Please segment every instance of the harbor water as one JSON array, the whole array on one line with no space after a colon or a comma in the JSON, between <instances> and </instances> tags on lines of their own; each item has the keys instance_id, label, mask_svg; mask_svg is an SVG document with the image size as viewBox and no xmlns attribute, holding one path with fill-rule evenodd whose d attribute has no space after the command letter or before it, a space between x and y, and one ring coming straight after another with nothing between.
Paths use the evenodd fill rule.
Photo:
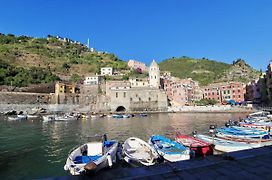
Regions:
<instances>
[{"instance_id":1,"label":"harbor water","mask_svg":"<svg viewBox=\"0 0 272 180\"><path fill-rule=\"evenodd\" d=\"M135 136L147 141L150 135L159 134L173 139L176 132L190 134L194 131L207 134L209 125L214 124L218 126L222 126L230 119L238 120L240 117L244 117L248 114L242 113L160 113L158 114L150 114L146 117L136 117L124 119L115 119L106 117L66 122L53 122L43 123L42 118L30 119L22 121L8 121L8 116L0 116L0 175L1 179L35 179L68 175L69 173L63 170L64 165L69 151L73 148L88 141L88 137L98 134L102 134L107 133L108 139L115 139L122 141L129 137Z\"/></svg>"}]
</instances>

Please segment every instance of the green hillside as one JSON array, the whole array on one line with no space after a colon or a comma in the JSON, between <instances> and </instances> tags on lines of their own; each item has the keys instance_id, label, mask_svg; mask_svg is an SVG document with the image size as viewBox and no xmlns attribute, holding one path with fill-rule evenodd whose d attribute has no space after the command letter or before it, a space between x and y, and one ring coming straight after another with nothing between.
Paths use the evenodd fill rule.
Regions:
<instances>
[{"instance_id":1,"label":"green hillside","mask_svg":"<svg viewBox=\"0 0 272 180\"><path fill-rule=\"evenodd\" d=\"M253 69L242 60L235 61L232 65L203 58L204 59L195 59L188 57L183 57L179 58L174 58L163 61L159 64L161 71L170 71L173 76L181 78L191 78L197 81L202 85L206 85L215 82L238 81L244 82L248 82L254 78L258 77L258 72ZM246 73L250 74L249 77Z\"/></svg>"},{"instance_id":2,"label":"green hillside","mask_svg":"<svg viewBox=\"0 0 272 180\"><path fill-rule=\"evenodd\" d=\"M19 82L15 85L22 86L31 83L38 83L56 80L58 76L71 76L75 77L84 75L90 73L98 73L101 67L109 66L121 70L127 68L127 63L119 59L113 54L102 52L93 52L85 46L79 43L69 40L63 38L59 40L57 37L49 36L46 38L36 38L24 36L15 36L11 34L5 35L0 33L0 85L6 84L12 82ZM41 76L39 80L34 82L30 81L23 83L19 83L22 78L28 78L32 71L33 72L33 68L38 71L42 71L45 77ZM7 65L11 69L15 69L14 73L9 73L5 71ZM19 76L19 72L23 72Z\"/></svg>"}]
</instances>

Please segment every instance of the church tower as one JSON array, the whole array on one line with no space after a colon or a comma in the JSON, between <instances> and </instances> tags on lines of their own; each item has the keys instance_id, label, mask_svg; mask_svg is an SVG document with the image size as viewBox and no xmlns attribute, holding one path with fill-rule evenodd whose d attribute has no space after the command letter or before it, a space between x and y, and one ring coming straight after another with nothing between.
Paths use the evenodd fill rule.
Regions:
<instances>
[{"instance_id":1,"label":"church tower","mask_svg":"<svg viewBox=\"0 0 272 180\"><path fill-rule=\"evenodd\" d=\"M160 72L158 64L154 61L156 60L153 60L149 68L149 83L150 87L157 88L161 87L160 86Z\"/></svg>"}]
</instances>

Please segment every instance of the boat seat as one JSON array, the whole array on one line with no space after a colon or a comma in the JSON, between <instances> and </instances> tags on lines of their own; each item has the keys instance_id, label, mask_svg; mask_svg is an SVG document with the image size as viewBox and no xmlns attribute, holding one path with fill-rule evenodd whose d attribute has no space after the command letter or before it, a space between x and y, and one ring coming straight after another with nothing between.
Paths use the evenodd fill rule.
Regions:
<instances>
[{"instance_id":1,"label":"boat seat","mask_svg":"<svg viewBox=\"0 0 272 180\"><path fill-rule=\"evenodd\" d=\"M101 157L103 156L98 155L96 156L78 156L74 159L74 163L77 164L85 164L86 162L86 164L92 161L95 161Z\"/></svg>"},{"instance_id":2,"label":"boat seat","mask_svg":"<svg viewBox=\"0 0 272 180\"><path fill-rule=\"evenodd\" d=\"M132 153L136 152L138 150L134 148L127 148L127 150L126 148L127 152Z\"/></svg>"},{"instance_id":3,"label":"boat seat","mask_svg":"<svg viewBox=\"0 0 272 180\"><path fill-rule=\"evenodd\" d=\"M95 142L97 143L92 143L88 144L88 150L87 155L89 156L93 156L102 155L103 153L103 143L101 142Z\"/></svg>"}]
</instances>

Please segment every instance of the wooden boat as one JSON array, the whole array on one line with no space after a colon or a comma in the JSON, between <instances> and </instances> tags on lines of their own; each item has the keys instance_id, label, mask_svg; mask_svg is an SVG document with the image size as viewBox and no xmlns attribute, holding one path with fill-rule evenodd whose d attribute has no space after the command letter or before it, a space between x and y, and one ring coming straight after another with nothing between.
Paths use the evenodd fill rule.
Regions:
<instances>
[{"instance_id":1,"label":"wooden boat","mask_svg":"<svg viewBox=\"0 0 272 180\"><path fill-rule=\"evenodd\" d=\"M230 126L232 127L217 128L216 131L216 136L218 137L222 137L226 136L230 137L245 138L252 138L261 139L259 138L266 139L270 139L270 136L268 132L266 131L250 128L241 127L237 126Z\"/></svg>"},{"instance_id":2,"label":"wooden boat","mask_svg":"<svg viewBox=\"0 0 272 180\"><path fill-rule=\"evenodd\" d=\"M262 147L264 146L268 146L272 145L272 139L253 139L249 138L245 139L246 138L229 137L221 137L219 138L231 141L240 142L249 144L254 148Z\"/></svg>"},{"instance_id":3,"label":"wooden boat","mask_svg":"<svg viewBox=\"0 0 272 180\"><path fill-rule=\"evenodd\" d=\"M154 165L158 157L159 157L156 151L147 143L141 139L140 139L136 137L130 137L124 142L123 147L123 152L125 156L124 160L129 163L132 164L136 165L141 164L147 166Z\"/></svg>"},{"instance_id":4,"label":"wooden boat","mask_svg":"<svg viewBox=\"0 0 272 180\"><path fill-rule=\"evenodd\" d=\"M261 122L249 123L245 123L241 122L239 125L242 127L250 128L254 128L261 129L266 131L271 132L272 126L272 122Z\"/></svg>"},{"instance_id":5,"label":"wooden boat","mask_svg":"<svg viewBox=\"0 0 272 180\"><path fill-rule=\"evenodd\" d=\"M194 137L193 137L186 135L178 133L177 134L175 138L175 141L185 146L190 148L190 150L194 151L196 156L203 156L212 155L213 153L213 144L209 143L206 142L201 140Z\"/></svg>"},{"instance_id":6,"label":"wooden boat","mask_svg":"<svg viewBox=\"0 0 272 180\"><path fill-rule=\"evenodd\" d=\"M156 150L158 154L168 161L173 162L190 159L190 149L182 145L163 136L157 135L152 135L149 140L149 144Z\"/></svg>"},{"instance_id":7,"label":"wooden boat","mask_svg":"<svg viewBox=\"0 0 272 180\"><path fill-rule=\"evenodd\" d=\"M78 147L71 152L68 157L65 165L64 166L64 170L69 170L69 172L73 175L78 175L91 172L96 172L101 169L107 167L112 166L116 161L116 155L118 144L119 143L115 140L106 140L102 141L95 141L86 143Z\"/></svg>"},{"instance_id":8,"label":"wooden boat","mask_svg":"<svg viewBox=\"0 0 272 180\"><path fill-rule=\"evenodd\" d=\"M237 142L224 139L216 137L213 137L205 135L200 134L196 134L195 137L204 141L210 143L214 144L214 149L218 151L225 152L231 152L238 151L242 150L251 149L254 148L249 144L241 142Z\"/></svg>"}]
</instances>

